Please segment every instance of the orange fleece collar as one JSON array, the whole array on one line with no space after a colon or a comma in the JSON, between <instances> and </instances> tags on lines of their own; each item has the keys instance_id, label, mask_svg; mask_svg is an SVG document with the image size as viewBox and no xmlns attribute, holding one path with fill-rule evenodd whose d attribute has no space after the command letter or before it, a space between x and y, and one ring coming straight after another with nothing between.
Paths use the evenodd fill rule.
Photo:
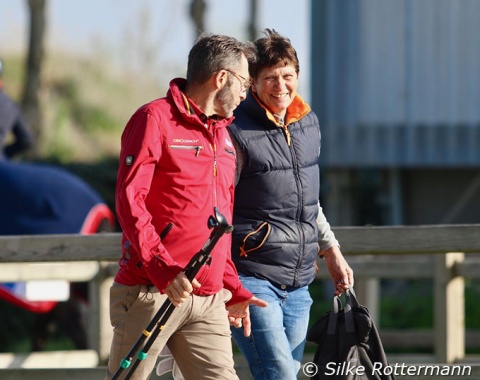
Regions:
<instances>
[{"instance_id":1,"label":"orange fleece collar","mask_svg":"<svg viewBox=\"0 0 480 380\"><path fill-rule=\"evenodd\" d=\"M307 114L311 111L311 107L297 94L290 105L287 110L285 121L285 127L292 123L296 122L303 118ZM275 123L277 126L281 126L271 112L260 99L252 90L251 93L253 96L266 112L268 119Z\"/></svg>"}]
</instances>

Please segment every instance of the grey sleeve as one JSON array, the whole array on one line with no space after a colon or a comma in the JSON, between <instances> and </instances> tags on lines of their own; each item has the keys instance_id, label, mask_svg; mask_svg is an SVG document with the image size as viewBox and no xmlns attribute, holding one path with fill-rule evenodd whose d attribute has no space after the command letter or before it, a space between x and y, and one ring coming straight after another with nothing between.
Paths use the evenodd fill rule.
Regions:
<instances>
[{"instance_id":1,"label":"grey sleeve","mask_svg":"<svg viewBox=\"0 0 480 380\"><path fill-rule=\"evenodd\" d=\"M341 246L335 237L335 236L323 212L323 209L318 202L318 215L316 221L318 229L318 237L320 253L334 246Z\"/></svg>"}]
</instances>

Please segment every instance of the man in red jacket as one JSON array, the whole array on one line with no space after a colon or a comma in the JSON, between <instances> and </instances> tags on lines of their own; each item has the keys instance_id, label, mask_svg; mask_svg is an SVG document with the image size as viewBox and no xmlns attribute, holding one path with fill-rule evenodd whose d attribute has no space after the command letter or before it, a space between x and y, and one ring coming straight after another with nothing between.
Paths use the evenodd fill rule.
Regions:
<instances>
[{"instance_id":1,"label":"man in red jacket","mask_svg":"<svg viewBox=\"0 0 480 380\"><path fill-rule=\"evenodd\" d=\"M217 207L228 221L232 221L235 169L235 151L226 128L233 119L233 111L245 97L249 84L248 60L255 57L250 47L230 37L217 35L201 36L189 54L186 80L177 78L171 81L167 96L153 101L139 108L130 119L123 133L116 193L116 211L123 233L120 267L111 290L110 315L114 333L106 379L111 379L152 318L168 297L176 308L168 322L131 379L145 379L149 377L159 353L164 346L168 346L186 379L239 379L235 373L232 355L229 323L237 327L243 324L245 334L250 335L249 305L266 306L266 302L255 297L242 286L230 257L231 238L229 234L223 236L214 247L211 261L202 267L194 280L190 282L183 271L192 257L204 244L210 234L207 221Z\"/></svg>"}]
</instances>

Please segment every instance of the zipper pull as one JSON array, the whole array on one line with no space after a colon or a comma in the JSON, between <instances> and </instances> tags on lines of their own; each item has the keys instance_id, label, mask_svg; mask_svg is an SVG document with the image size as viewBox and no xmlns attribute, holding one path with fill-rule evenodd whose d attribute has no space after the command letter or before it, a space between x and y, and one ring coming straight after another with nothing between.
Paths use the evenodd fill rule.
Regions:
<instances>
[{"instance_id":1,"label":"zipper pull","mask_svg":"<svg viewBox=\"0 0 480 380\"><path fill-rule=\"evenodd\" d=\"M287 143L289 147L291 144L291 135L289 131L287 126L283 126L285 127L283 128L285 132Z\"/></svg>"}]
</instances>

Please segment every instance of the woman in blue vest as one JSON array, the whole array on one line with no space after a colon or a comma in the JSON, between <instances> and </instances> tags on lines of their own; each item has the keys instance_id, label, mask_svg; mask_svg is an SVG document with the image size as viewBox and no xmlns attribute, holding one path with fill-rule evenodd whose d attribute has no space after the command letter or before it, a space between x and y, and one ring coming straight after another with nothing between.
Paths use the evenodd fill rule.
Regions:
<instances>
[{"instance_id":1,"label":"woman in blue vest","mask_svg":"<svg viewBox=\"0 0 480 380\"><path fill-rule=\"evenodd\" d=\"M320 151L320 131L317 117L297 93L299 73L299 64L296 52L289 40L273 30L265 29L266 36L255 41L257 52L257 62L250 65L251 89L246 99L236 110L234 123L229 127L237 153L237 181L234 207L232 255L243 285L256 296L269 302L266 308L251 307L251 337L245 337L242 329L237 329L238 321L231 320L233 337L248 363L254 379L295 380L301 365L312 300L307 286L315 279L317 254L325 260L338 296L353 283L353 273L344 258L319 203L320 180L318 163Z\"/></svg>"}]
</instances>

